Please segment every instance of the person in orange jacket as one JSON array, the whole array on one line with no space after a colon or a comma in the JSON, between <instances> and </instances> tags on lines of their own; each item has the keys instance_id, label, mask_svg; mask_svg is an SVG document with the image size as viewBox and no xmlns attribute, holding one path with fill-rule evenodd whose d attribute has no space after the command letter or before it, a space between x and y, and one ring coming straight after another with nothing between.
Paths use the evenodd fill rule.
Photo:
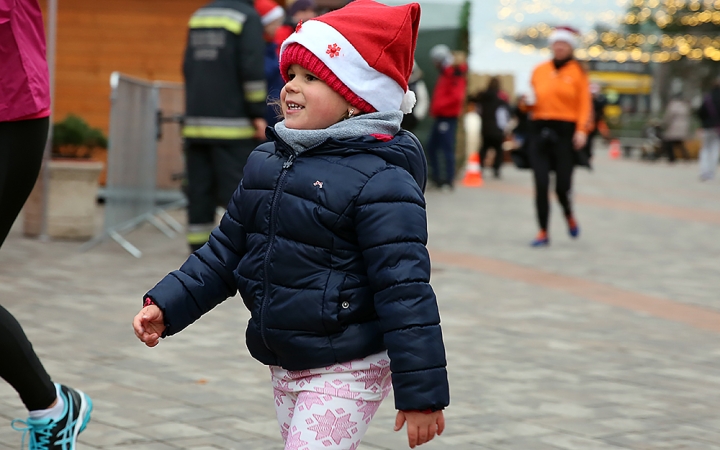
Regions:
<instances>
[{"instance_id":1,"label":"person in orange jacket","mask_svg":"<svg viewBox=\"0 0 720 450\"><path fill-rule=\"evenodd\" d=\"M534 174L537 215L540 230L537 236L530 244L534 247L549 246L548 226L549 218L549 172L554 171L556 175L555 186L557 196L565 215L570 236L575 239L579 236L580 230L574 215L571 202L572 176L577 157L576 153L585 146L591 121L592 105L588 77L583 67L572 57L579 40L578 31L568 27L559 27L554 30L549 39L554 58L537 66L533 72L531 80L533 99L527 99L524 108L532 114L529 153Z\"/></svg>"}]
</instances>

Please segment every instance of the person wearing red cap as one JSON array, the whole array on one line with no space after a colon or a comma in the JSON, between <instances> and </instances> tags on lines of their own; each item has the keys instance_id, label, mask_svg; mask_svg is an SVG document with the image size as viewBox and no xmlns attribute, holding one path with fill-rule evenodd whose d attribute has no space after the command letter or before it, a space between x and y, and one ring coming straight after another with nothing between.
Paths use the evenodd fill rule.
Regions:
<instances>
[{"instance_id":1,"label":"person wearing red cap","mask_svg":"<svg viewBox=\"0 0 720 450\"><path fill-rule=\"evenodd\" d=\"M277 45L278 54L282 43L292 34L299 23L315 18L318 15L316 11L316 5L314 0L295 0L287 9L287 16L286 21L276 32L274 41Z\"/></svg>"},{"instance_id":2,"label":"person wearing red cap","mask_svg":"<svg viewBox=\"0 0 720 450\"><path fill-rule=\"evenodd\" d=\"M553 59L537 66L531 77L532 97L523 107L532 114L532 122L529 155L534 174L537 217L540 230L537 236L530 244L534 247L541 247L549 245L548 227L549 217L549 172L554 171L556 176L555 185L557 197L564 211L569 233L572 238L578 238L580 230L574 215L571 202L572 178L573 170L586 143L591 120L592 106L588 77L584 69L573 57L574 49L579 45L579 33L570 27L557 27L549 37Z\"/></svg>"},{"instance_id":3,"label":"person wearing red cap","mask_svg":"<svg viewBox=\"0 0 720 450\"><path fill-rule=\"evenodd\" d=\"M408 89L421 11L417 3L392 7L369 0L357 0L345 7L304 23L281 45L280 68L286 82L280 97L284 120L266 131L269 140L250 155L244 177L219 227L212 232L210 242L146 294L144 306L133 322L136 334L147 346L157 346L159 338L175 334L239 290L251 314L246 333L246 343L253 357L270 367L278 422L286 450L356 449L381 403L393 386L397 411L395 431L407 424L408 445L413 448L432 439L444 429L443 409L450 404L445 352L436 297L429 283L430 269L424 195L427 167L423 150L416 137L401 128L403 113L411 110L415 97Z\"/></svg>"},{"instance_id":4,"label":"person wearing red cap","mask_svg":"<svg viewBox=\"0 0 720 450\"><path fill-rule=\"evenodd\" d=\"M274 37L277 33L283 22L285 15L284 9L272 0L255 0L255 8L260 16L264 29L265 50L264 55L264 68L267 87L267 103L265 117L266 122L270 126L274 126L278 121L278 112L274 104L279 98L284 82L279 70L278 46L274 41Z\"/></svg>"},{"instance_id":5,"label":"person wearing red cap","mask_svg":"<svg viewBox=\"0 0 720 450\"><path fill-rule=\"evenodd\" d=\"M430 113L435 120L427 145L432 176L437 187L453 189L455 174L455 149L458 118L461 113L467 89L467 75L468 67L466 62L459 60L445 44L438 44L431 49L431 59L440 73L433 92ZM439 158L440 153L444 160L444 172L440 169Z\"/></svg>"}]
</instances>

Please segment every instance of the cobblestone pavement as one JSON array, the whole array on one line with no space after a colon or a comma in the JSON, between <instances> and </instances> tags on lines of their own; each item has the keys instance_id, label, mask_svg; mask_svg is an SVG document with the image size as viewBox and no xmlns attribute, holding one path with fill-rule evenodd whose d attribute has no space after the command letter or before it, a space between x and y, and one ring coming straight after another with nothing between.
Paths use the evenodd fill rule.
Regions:
<instances>
[{"instance_id":1,"label":"cobblestone pavement","mask_svg":"<svg viewBox=\"0 0 720 450\"><path fill-rule=\"evenodd\" d=\"M695 165L612 161L600 153L595 172L579 171L576 176L577 215L583 231L579 241L569 240L558 207L554 204L550 248L533 250L527 246L535 231L530 174L506 166L502 180L487 180L483 189L457 189L454 193L428 192L434 286L439 298L448 353L452 398L446 434L422 448L432 449L486 449L501 450L720 449L720 295L720 182L699 183ZM239 300L230 300L182 333L148 350L136 340L129 325L144 292L186 258L182 238L168 239L149 226L133 232L130 237L146 254L138 261L110 242L81 255L77 243L23 240L17 227L0 253L0 300L19 318L54 380L86 390L96 402L92 421L81 437L80 449L281 449L281 441L275 420L268 370L250 358L242 340L247 313ZM404 433L393 433L393 401L385 402L360 449L406 449ZM0 448L20 448L20 434L9 428L9 419L26 415L15 393L4 382L0 387Z\"/></svg>"}]
</instances>

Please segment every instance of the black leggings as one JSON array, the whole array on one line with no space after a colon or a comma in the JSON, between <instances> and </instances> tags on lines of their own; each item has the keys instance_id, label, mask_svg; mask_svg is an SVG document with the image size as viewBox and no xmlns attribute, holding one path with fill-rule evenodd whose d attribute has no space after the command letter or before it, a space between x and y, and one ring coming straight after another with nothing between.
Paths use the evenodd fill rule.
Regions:
<instances>
[{"instance_id":1,"label":"black leggings","mask_svg":"<svg viewBox=\"0 0 720 450\"><path fill-rule=\"evenodd\" d=\"M35 184L40 168L49 125L49 118L11 122L0 122L0 247L6 238L12 225ZM56 392L53 382L43 367L19 323L4 307L0 306L0 365L0 376L8 382L17 391L28 410L39 410L48 408L56 399Z\"/></svg>"},{"instance_id":2,"label":"black leggings","mask_svg":"<svg viewBox=\"0 0 720 450\"><path fill-rule=\"evenodd\" d=\"M482 146L480 150L480 162L483 168L485 167L485 161L488 152L491 148L495 150L495 155L493 163L494 174L499 175L501 167L504 161L503 162L504 155L502 146L503 142L502 137L482 136Z\"/></svg>"},{"instance_id":3,"label":"black leggings","mask_svg":"<svg viewBox=\"0 0 720 450\"><path fill-rule=\"evenodd\" d=\"M538 223L541 230L547 230L548 226L550 206L549 201L549 171L555 171L556 177L555 184L556 194L566 216L572 215L572 209L570 197L572 186L572 178L575 161L574 149L572 141L575 130L575 124L570 122L554 121L533 121L532 126L532 132L530 146L530 155L535 181L535 199Z\"/></svg>"}]
</instances>

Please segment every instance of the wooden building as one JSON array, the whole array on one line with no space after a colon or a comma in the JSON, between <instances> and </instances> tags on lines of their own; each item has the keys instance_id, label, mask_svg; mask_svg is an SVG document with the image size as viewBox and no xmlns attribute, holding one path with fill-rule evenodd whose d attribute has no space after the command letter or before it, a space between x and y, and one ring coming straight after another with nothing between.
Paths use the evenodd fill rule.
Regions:
<instances>
[{"instance_id":1,"label":"wooden building","mask_svg":"<svg viewBox=\"0 0 720 450\"><path fill-rule=\"evenodd\" d=\"M110 76L113 71L118 71L131 75L151 80L182 81L181 64L186 41L188 20L195 10L210 0L59 0L57 37L55 120L60 121L70 112L82 117L92 126L108 131L109 114ZM317 0L319 8L330 9L342 6L347 0ZM282 6L294 0L275 0ZM40 0L41 7L46 7L46 1Z\"/></svg>"},{"instance_id":2,"label":"wooden building","mask_svg":"<svg viewBox=\"0 0 720 450\"><path fill-rule=\"evenodd\" d=\"M176 81L182 81L181 65L186 40L188 19L196 9L205 4L207 0L60 0L58 12L55 93L55 121L62 120L68 113L74 113L84 118L92 126L108 131L110 100L110 75L114 70L146 79Z\"/></svg>"}]
</instances>

